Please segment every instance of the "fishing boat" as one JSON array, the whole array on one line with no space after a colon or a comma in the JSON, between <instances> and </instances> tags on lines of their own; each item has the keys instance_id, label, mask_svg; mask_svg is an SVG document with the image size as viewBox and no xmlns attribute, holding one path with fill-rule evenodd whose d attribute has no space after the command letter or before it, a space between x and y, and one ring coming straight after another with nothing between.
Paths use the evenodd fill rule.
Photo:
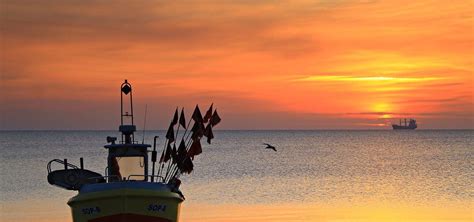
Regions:
<instances>
[{"instance_id":1,"label":"fishing boat","mask_svg":"<svg viewBox=\"0 0 474 222\"><path fill-rule=\"evenodd\" d=\"M404 124L402 124L402 120L400 118L400 122L399 125L395 124L392 125L392 128L395 130L413 130L417 128L417 125L416 120L412 119L410 119L408 125L407 123L407 119L404 119Z\"/></svg>"},{"instance_id":2,"label":"fishing boat","mask_svg":"<svg viewBox=\"0 0 474 222\"><path fill-rule=\"evenodd\" d=\"M110 136L106 138L108 144L104 146L108 153L105 175L85 169L82 157L79 166L71 164L67 159L53 159L47 165L48 174L47 178L49 183L64 189L78 191L77 195L73 196L67 203L71 207L73 222L80 222L175 222L179 220L180 205L185 199L179 188L180 184L179 176L184 173L189 173L193 170L192 159L201 152L200 139L204 136L208 137L209 144L213 128L220 120L216 111L210 117L206 112L206 116L203 120L197 105L193 115L194 125L192 130L185 129L182 135L180 147L176 149L176 142L179 132L174 133L174 129L177 122L177 110L168 130L164 147L156 172L157 153L156 148L158 136L154 136L153 151L150 144L140 143L135 140L136 127L134 121L132 94L132 85L125 80L121 87L121 124L119 128L122 137L118 142L116 137ZM179 119L178 130L184 121L184 108ZM151 153L152 166L149 166L149 153ZM208 127L204 127L205 118L207 117ZM125 107L126 99L129 106ZM149 168L153 169L151 174Z\"/></svg>"}]
</instances>

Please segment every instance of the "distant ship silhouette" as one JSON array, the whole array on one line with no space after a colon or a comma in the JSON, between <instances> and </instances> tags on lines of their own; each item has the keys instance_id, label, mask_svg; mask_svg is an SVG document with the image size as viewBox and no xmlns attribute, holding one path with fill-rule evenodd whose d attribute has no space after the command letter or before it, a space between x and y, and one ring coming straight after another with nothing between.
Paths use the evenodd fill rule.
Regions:
<instances>
[{"instance_id":1,"label":"distant ship silhouette","mask_svg":"<svg viewBox=\"0 0 474 222\"><path fill-rule=\"evenodd\" d=\"M409 124L407 126L407 119L404 119L404 123L402 126L402 121L400 118L400 125L392 124L392 128L395 130L413 130L417 128L417 125L416 120L412 119L409 120Z\"/></svg>"}]
</instances>

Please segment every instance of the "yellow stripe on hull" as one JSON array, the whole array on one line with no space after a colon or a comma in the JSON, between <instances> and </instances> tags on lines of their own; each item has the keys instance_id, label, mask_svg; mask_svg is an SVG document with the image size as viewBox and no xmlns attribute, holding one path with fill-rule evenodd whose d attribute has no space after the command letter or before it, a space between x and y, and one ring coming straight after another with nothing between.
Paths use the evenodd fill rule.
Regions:
<instances>
[{"instance_id":1,"label":"yellow stripe on hull","mask_svg":"<svg viewBox=\"0 0 474 222\"><path fill-rule=\"evenodd\" d=\"M137 222L153 222L164 221L177 222L179 218L179 213L180 205L183 200L177 193L166 191L159 191L143 189L133 189L128 188L124 189L117 189L104 191L79 194L71 198L67 203L71 208L74 222L86 222L131 221L130 218Z\"/></svg>"}]
</instances>

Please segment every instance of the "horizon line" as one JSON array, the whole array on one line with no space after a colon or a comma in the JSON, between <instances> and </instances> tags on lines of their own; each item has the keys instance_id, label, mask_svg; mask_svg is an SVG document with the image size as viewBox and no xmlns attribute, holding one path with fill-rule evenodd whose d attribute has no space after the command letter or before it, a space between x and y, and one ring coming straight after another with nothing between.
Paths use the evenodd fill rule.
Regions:
<instances>
[{"instance_id":1,"label":"horizon line","mask_svg":"<svg viewBox=\"0 0 474 222\"><path fill-rule=\"evenodd\" d=\"M333 128L335 129L329 128L305 129L267 129L264 128L260 129L212 129L215 131L343 131L341 130L348 131L394 131L393 129L387 128L380 129L374 128ZM120 132L116 129L0 129L0 132L13 131L115 131ZM409 130L410 131L419 131L440 130L474 130L474 128L421 128L423 129ZM149 130L145 130L145 132L154 131L165 131L168 129L151 129ZM137 130L136 133L142 133L144 130Z\"/></svg>"}]
</instances>

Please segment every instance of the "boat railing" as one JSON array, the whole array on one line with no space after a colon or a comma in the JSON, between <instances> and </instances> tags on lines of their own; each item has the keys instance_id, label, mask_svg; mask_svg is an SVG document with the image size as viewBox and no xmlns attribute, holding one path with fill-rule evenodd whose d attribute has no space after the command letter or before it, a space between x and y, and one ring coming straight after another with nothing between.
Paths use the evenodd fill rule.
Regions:
<instances>
[{"instance_id":1,"label":"boat railing","mask_svg":"<svg viewBox=\"0 0 474 222\"><path fill-rule=\"evenodd\" d=\"M103 180L109 182L110 182L109 178L115 178L117 182L118 181L121 179L119 176L115 175L104 175L106 176L92 177L87 179L90 180L94 180L98 181Z\"/></svg>"},{"instance_id":2,"label":"boat railing","mask_svg":"<svg viewBox=\"0 0 474 222\"><path fill-rule=\"evenodd\" d=\"M51 173L51 167L52 163L58 163L64 166L66 170L69 167L73 169L79 169L79 167L75 165L68 163L67 160L53 159L54 160L49 161L47 165L48 174L49 173Z\"/></svg>"},{"instance_id":3,"label":"boat railing","mask_svg":"<svg viewBox=\"0 0 474 222\"><path fill-rule=\"evenodd\" d=\"M105 171L104 175L107 176L108 176L108 166L104 168L106 169L103 171Z\"/></svg>"},{"instance_id":4,"label":"boat railing","mask_svg":"<svg viewBox=\"0 0 474 222\"><path fill-rule=\"evenodd\" d=\"M152 175L136 174L131 174L133 175L129 175L127 178L128 181L130 181L130 178L133 177L137 177L152 178L154 179L155 178L161 179L163 182L164 178L165 177L158 175ZM158 180L154 180L152 181L157 181L158 183Z\"/></svg>"},{"instance_id":5,"label":"boat railing","mask_svg":"<svg viewBox=\"0 0 474 222\"><path fill-rule=\"evenodd\" d=\"M164 177L163 176L155 175L146 175L132 174L134 175L129 175L126 180L124 180L117 175L106 175L104 176L87 178L87 180L91 181L95 180L96 181L104 180L108 182L112 182L127 181L134 181L134 180L130 178L135 177L140 177L147 178L148 181L148 178L159 178L153 181L157 182L161 182L164 181ZM113 180L110 179L112 178ZM145 180L140 180L143 181Z\"/></svg>"}]
</instances>

